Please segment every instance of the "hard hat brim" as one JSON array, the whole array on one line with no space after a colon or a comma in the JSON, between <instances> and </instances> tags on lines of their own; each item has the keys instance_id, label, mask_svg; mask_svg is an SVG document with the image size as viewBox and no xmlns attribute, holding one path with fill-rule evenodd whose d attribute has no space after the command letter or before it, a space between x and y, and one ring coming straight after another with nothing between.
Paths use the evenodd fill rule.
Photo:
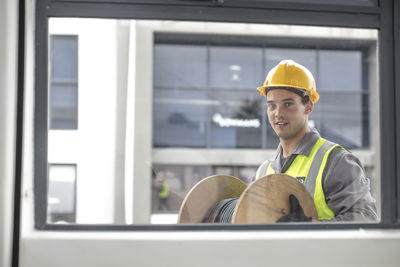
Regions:
<instances>
[{"instance_id":1,"label":"hard hat brim","mask_svg":"<svg viewBox=\"0 0 400 267\"><path fill-rule=\"evenodd\" d=\"M317 95L313 95L312 92L309 91L303 88L294 87L286 86L279 86L281 85L272 86L268 85L270 86L265 86L257 87L257 91L258 89L260 91L260 95L266 96L269 91L279 89L283 90L287 90L291 92L295 93L301 97L309 96L311 101L314 103L316 103L317 102L319 98L318 93Z\"/></svg>"},{"instance_id":2,"label":"hard hat brim","mask_svg":"<svg viewBox=\"0 0 400 267\"><path fill-rule=\"evenodd\" d=\"M267 93L272 90L278 90L276 89L286 90L294 93L299 95L301 97L309 96L309 92L306 90L302 88L291 87L285 86L268 86L270 87L266 88L266 93Z\"/></svg>"}]
</instances>

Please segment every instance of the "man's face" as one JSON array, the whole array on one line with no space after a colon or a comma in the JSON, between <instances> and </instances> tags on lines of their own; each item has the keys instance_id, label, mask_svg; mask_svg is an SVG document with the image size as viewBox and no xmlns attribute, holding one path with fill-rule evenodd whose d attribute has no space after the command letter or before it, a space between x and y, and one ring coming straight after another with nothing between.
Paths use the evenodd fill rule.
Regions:
<instances>
[{"instance_id":1,"label":"man's face","mask_svg":"<svg viewBox=\"0 0 400 267\"><path fill-rule=\"evenodd\" d=\"M275 89L268 92L267 96L268 118L271 125L277 135L284 140L289 140L298 137L298 136L306 133L308 128L308 116L311 112L313 108L313 104L311 100L306 104L302 104L302 98L298 95L285 89Z\"/></svg>"}]
</instances>

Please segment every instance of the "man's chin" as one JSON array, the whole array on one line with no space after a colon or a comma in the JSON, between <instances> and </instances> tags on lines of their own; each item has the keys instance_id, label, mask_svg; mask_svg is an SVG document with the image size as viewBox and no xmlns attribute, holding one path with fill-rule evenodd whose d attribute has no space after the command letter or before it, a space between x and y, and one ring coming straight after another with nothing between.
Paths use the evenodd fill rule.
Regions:
<instances>
[{"instance_id":1,"label":"man's chin","mask_svg":"<svg viewBox=\"0 0 400 267\"><path fill-rule=\"evenodd\" d=\"M300 133L301 132L295 133L286 131L284 132L279 132L275 131L275 132L280 139L281 140L286 140L284 141L288 140L297 139L297 138Z\"/></svg>"},{"instance_id":2,"label":"man's chin","mask_svg":"<svg viewBox=\"0 0 400 267\"><path fill-rule=\"evenodd\" d=\"M289 136L285 135L278 135L278 137L282 140L287 140L291 139Z\"/></svg>"},{"instance_id":3,"label":"man's chin","mask_svg":"<svg viewBox=\"0 0 400 267\"><path fill-rule=\"evenodd\" d=\"M276 135L281 139L283 140L287 140L293 138L293 136L287 133L281 132L279 132L275 131Z\"/></svg>"}]
</instances>

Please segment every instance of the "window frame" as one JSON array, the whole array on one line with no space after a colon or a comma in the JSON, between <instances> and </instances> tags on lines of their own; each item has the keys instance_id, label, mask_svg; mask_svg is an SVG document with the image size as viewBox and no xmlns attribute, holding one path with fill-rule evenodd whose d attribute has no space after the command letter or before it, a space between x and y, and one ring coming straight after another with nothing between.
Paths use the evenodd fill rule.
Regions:
<instances>
[{"instance_id":1,"label":"window frame","mask_svg":"<svg viewBox=\"0 0 400 267\"><path fill-rule=\"evenodd\" d=\"M89 1L73 0L37 0L36 4L35 29L35 74L34 164L34 193L35 197L34 224L37 230L73 230L96 231L107 230L124 231L129 230L152 231L179 230L203 231L208 230L280 230L352 229L367 228L387 229L400 228L400 208L398 192L400 192L400 169L395 165L400 155L400 135L400 93L400 77L394 73L400 68L400 4L394 0L381 0L378 7L350 6L311 4L297 4L251 1L189 1L168 0L162 5L156 0L144 3L136 0L93 0ZM47 209L47 154L48 122L47 110L48 102L48 79L47 75L48 63L48 20L52 17L69 17L139 19L159 19L205 21L263 23L343 27L370 28L379 29L378 47L379 77L380 99L379 97L380 120L381 177L387 177L381 180L381 203L382 207L381 222L376 224L308 224L216 225L64 225L46 224ZM394 129L386 132L382 129Z\"/></svg>"}]
</instances>

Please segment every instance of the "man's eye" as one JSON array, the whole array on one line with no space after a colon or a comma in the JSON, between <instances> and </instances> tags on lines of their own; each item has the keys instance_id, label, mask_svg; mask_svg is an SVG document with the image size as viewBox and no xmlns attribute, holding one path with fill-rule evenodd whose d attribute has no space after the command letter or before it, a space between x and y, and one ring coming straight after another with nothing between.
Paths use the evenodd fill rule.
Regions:
<instances>
[{"instance_id":1,"label":"man's eye","mask_svg":"<svg viewBox=\"0 0 400 267\"><path fill-rule=\"evenodd\" d=\"M284 104L285 107L289 107L293 104L291 102L287 102Z\"/></svg>"},{"instance_id":2,"label":"man's eye","mask_svg":"<svg viewBox=\"0 0 400 267\"><path fill-rule=\"evenodd\" d=\"M269 110L274 109L275 109L276 105L274 104L269 104L267 105L268 109L271 109Z\"/></svg>"}]
</instances>

